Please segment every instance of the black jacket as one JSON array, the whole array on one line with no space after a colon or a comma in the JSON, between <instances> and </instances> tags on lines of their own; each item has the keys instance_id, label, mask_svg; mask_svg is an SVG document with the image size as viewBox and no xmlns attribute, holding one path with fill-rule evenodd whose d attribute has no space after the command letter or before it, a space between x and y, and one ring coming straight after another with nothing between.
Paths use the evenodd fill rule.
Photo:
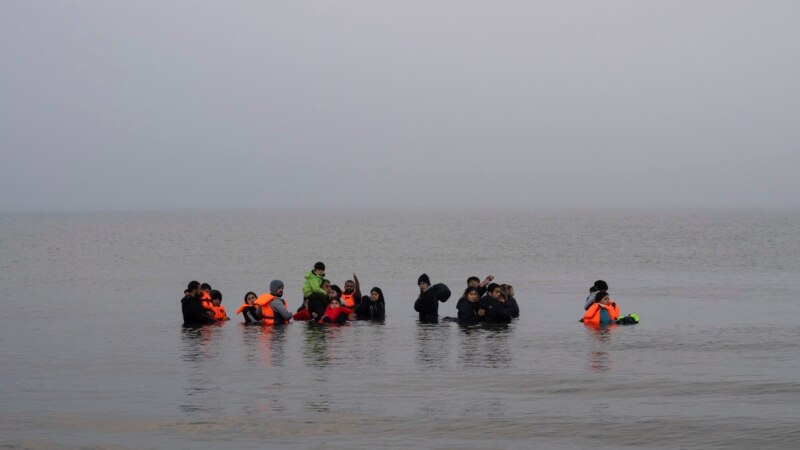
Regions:
<instances>
[{"instance_id":1,"label":"black jacket","mask_svg":"<svg viewBox=\"0 0 800 450\"><path fill-rule=\"evenodd\" d=\"M512 318L519 318L519 307L514 297L513 296L506 299L504 306L506 310Z\"/></svg>"},{"instance_id":2,"label":"black jacket","mask_svg":"<svg viewBox=\"0 0 800 450\"><path fill-rule=\"evenodd\" d=\"M479 302L471 303L465 297L461 297L457 303L458 317L458 323L461 325L473 325L484 319L477 314L479 307Z\"/></svg>"},{"instance_id":3,"label":"black jacket","mask_svg":"<svg viewBox=\"0 0 800 450\"><path fill-rule=\"evenodd\" d=\"M184 323L186 325L203 324L215 322L206 312L198 298L187 295L181 301L182 311Z\"/></svg>"},{"instance_id":4,"label":"black jacket","mask_svg":"<svg viewBox=\"0 0 800 450\"><path fill-rule=\"evenodd\" d=\"M382 301L373 302L367 297L365 296L356 307L355 310L356 318L359 320L385 320L385 303Z\"/></svg>"},{"instance_id":5,"label":"black jacket","mask_svg":"<svg viewBox=\"0 0 800 450\"><path fill-rule=\"evenodd\" d=\"M486 314L484 317L484 322L489 323L506 323L510 322L512 318L503 304L498 300L488 295L486 295L478 301L479 307L486 309Z\"/></svg>"},{"instance_id":6,"label":"black jacket","mask_svg":"<svg viewBox=\"0 0 800 450\"><path fill-rule=\"evenodd\" d=\"M428 290L421 294L414 304L414 308L419 314L419 320L424 323L434 323L438 322L438 303L447 301L452 293L446 285L440 283L429 287Z\"/></svg>"}]
</instances>

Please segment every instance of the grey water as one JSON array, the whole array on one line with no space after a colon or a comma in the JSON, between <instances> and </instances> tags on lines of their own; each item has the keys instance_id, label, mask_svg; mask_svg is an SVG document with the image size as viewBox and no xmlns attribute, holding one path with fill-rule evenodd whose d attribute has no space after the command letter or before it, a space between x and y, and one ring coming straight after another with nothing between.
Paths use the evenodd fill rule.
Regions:
<instances>
[{"instance_id":1,"label":"grey water","mask_svg":"<svg viewBox=\"0 0 800 450\"><path fill-rule=\"evenodd\" d=\"M542 211L485 211L465 212L272 211L0 215L0 447L5 448L555 448L797 448L800 443L800 302L797 297L800 268L800 210ZM233 314L247 291L264 292L272 279L284 280L290 309L299 306L303 276L317 260L326 262L328 279L341 286L355 271L364 289L381 286L388 302L386 322L313 327L301 322L275 328L242 325ZM463 328L453 323L419 324L412 306L417 294L416 278L423 272L450 286L455 295L440 307L440 316L456 316L455 304L468 276L494 274L497 281L514 285L522 316L508 326ZM207 281L222 292L231 321L198 328L182 328L179 302L188 280ZM641 324L600 330L588 329L578 322L588 288L597 278L606 280L623 313L638 313Z\"/></svg>"}]
</instances>

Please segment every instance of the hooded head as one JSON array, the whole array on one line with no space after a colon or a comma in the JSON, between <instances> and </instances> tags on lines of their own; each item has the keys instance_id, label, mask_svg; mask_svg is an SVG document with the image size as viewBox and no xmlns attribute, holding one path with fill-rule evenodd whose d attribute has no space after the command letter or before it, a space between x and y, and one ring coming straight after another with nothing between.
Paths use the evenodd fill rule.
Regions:
<instances>
[{"instance_id":1,"label":"hooded head","mask_svg":"<svg viewBox=\"0 0 800 450\"><path fill-rule=\"evenodd\" d=\"M278 297L282 297L283 293L284 283L280 280L273 280L270 284L270 293L275 296Z\"/></svg>"},{"instance_id":2,"label":"hooded head","mask_svg":"<svg viewBox=\"0 0 800 450\"><path fill-rule=\"evenodd\" d=\"M427 274L423 273L418 279L418 284L423 283L430 285L430 279Z\"/></svg>"}]
</instances>

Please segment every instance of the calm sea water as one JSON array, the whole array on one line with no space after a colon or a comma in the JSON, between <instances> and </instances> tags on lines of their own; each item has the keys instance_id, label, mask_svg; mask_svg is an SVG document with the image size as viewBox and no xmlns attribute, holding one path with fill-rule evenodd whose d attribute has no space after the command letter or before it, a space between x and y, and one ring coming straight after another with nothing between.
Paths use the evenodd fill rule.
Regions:
<instances>
[{"instance_id":1,"label":"calm sea water","mask_svg":"<svg viewBox=\"0 0 800 450\"><path fill-rule=\"evenodd\" d=\"M797 448L800 443L800 302L797 297L800 268L800 211L566 212L562 211L457 213L269 212L35 215L0 215L0 282L3 312L0 317L0 447L7 448L577 448ZM290 308L298 307L303 275L317 259L327 263L329 279L340 285L355 271L366 289L382 286L387 299L387 322L316 328L300 323L281 328L245 327L237 316L225 324L183 329L179 301L188 280L206 281L222 291L228 312L235 311L246 291L266 291L270 279L283 279ZM460 292L468 276L492 274L515 287L522 317L507 327L463 329L452 323L418 325L413 307L417 276L422 272ZM577 322L588 287L598 277L606 280L623 313L639 313L641 324L593 332ZM456 295L440 307L440 315L455 315Z\"/></svg>"}]
</instances>

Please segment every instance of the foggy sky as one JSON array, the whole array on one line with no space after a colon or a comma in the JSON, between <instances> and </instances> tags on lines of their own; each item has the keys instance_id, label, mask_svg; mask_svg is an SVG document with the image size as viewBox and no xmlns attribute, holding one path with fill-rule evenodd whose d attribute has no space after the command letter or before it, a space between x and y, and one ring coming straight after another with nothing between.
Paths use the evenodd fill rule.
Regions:
<instances>
[{"instance_id":1,"label":"foggy sky","mask_svg":"<svg viewBox=\"0 0 800 450\"><path fill-rule=\"evenodd\" d=\"M800 206L800 1L318 1L209 2L193 1L1 1L0 8L0 211L123 210L190 208L446 207L723 206Z\"/></svg>"}]
</instances>

